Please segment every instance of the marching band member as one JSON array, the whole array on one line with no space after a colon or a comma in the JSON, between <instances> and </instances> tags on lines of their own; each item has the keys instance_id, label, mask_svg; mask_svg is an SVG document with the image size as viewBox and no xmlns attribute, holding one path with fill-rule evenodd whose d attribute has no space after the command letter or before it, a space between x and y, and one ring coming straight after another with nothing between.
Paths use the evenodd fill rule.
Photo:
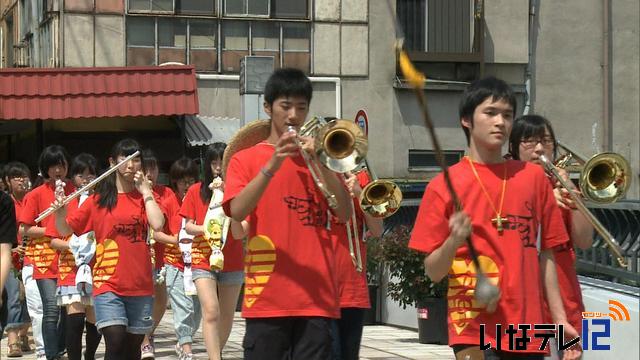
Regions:
<instances>
[{"instance_id":1,"label":"marching band member","mask_svg":"<svg viewBox=\"0 0 640 360\"><path fill-rule=\"evenodd\" d=\"M562 219L570 238L569 242L563 246L558 246L553 248L560 292L568 322L581 334L582 332L582 314L585 310L575 267L576 256L574 246L584 249L590 248L593 240L593 227L587 218L576 207L566 191L558 181L552 178L552 182L554 186L554 195L557 203L561 208ZM509 142L510 152L514 159L530 162L540 165L539 155L545 155L550 161L554 161L557 150L557 143L553 129L548 119L538 115L526 115L517 119L514 123ZM564 169L557 170L570 185L568 175Z\"/></svg>"},{"instance_id":2,"label":"marching band member","mask_svg":"<svg viewBox=\"0 0 640 360\"><path fill-rule=\"evenodd\" d=\"M182 157L174 162L171 166L169 171L170 185L177 197L180 205L181 205L184 198L189 187L195 183L199 178L199 171L196 162L191 159L186 157Z\"/></svg>"},{"instance_id":3,"label":"marching band member","mask_svg":"<svg viewBox=\"0 0 640 360\"><path fill-rule=\"evenodd\" d=\"M351 226L350 222L346 224L332 222L332 234L335 238L336 244L336 269L338 269L338 291L341 315L339 319L334 321L335 340L333 360L346 360L359 359L359 353L364 321L365 311L370 308L369 294L366 273L366 236L381 237L383 230L383 218L376 218L362 211L359 204L359 198L363 188L369 181L367 174L363 171L355 175L350 172L346 173L346 186L354 202L353 206L356 211L356 223L355 228L359 229L357 234L351 234L356 237L355 243L359 246L363 265L362 271L358 272L353 263L348 246L347 226ZM364 231L366 223L367 232Z\"/></svg>"},{"instance_id":4,"label":"marching band member","mask_svg":"<svg viewBox=\"0 0 640 360\"><path fill-rule=\"evenodd\" d=\"M61 207L62 199L56 200L56 206L60 208L55 212L55 221L58 229L63 235L83 234L89 231L94 231L97 244L96 257L93 273L93 293L97 327L104 336L106 347L105 360L127 359L140 360L140 347L145 335L150 332L153 326L152 310L153 302L153 277L149 248L146 243L148 230L162 231L164 224L164 215L154 196L151 183L144 174L142 160L136 157L118 166L118 170L98 185L94 194L82 204L80 208L67 214L66 207ZM112 167L117 165L128 156L139 150L140 146L135 140L124 139L114 145L111 151L109 162Z\"/></svg>"},{"instance_id":5,"label":"marching band member","mask_svg":"<svg viewBox=\"0 0 640 360\"><path fill-rule=\"evenodd\" d=\"M45 148L39 158L38 167L44 183L31 191L26 197L24 207L19 217L19 221L24 227L24 234L29 237L29 246L33 248L33 278L36 280L43 306L42 331L47 359L54 359L64 353L65 342L64 319L60 320L61 310L56 301L58 266L58 254L51 246L51 237L46 235L47 231L55 239L60 237L56 230L54 217L45 218L41 223L36 224L35 220L39 214L50 207L57 196L65 196L76 190L70 180L66 179L69 161L69 157L65 149L58 145L52 145Z\"/></svg>"},{"instance_id":6,"label":"marching band member","mask_svg":"<svg viewBox=\"0 0 640 360\"><path fill-rule=\"evenodd\" d=\"M154 358L154 352L153 333L160 322L166 310L167 298L167 291L165 283L164 254L166 244L175 242L169 229L169 220L173 218L179 211L179 202L173 191L168 187L158 184L158 177L159 173L158 160L151 150L145 149L142 156L146 173L153 185L153 191L156 196L156 200L165 214L166 221L164 231L158 232L150 232L149 240L153 242L150 246L151 254L151 260L154 267L154 295L153 314L154 324L151 334L145 335L142 345L141 354L142 359Z\"/></svg>"},{"instance_id":7,"label":"marching band member","mask_svg":"<svg viewBox=\"0 0 640 360\"><path fill-rule=\"evenodd\" d=\"M288 357L296 359L329 359L331 354L330 322L332 318L338 318L340 313L337 294L332 241L326 227L328 223L328 203L316 186L300 152L310 150L311 142L305 139L305 150L297 146L296 133L307 117L312 94L311 83L301 70L283 68L275 71L266 83L264 108L270 119L268 137L255 145L235 153L229 161L223 206L226 214L239 221L249 218L249 238L245 260L245 290L242 316L246 318L246 330L243 343L245 359L280 359ZM333 210L340 222L347 222L351 213L350 198L340 178L323 166L319 175L337 200L337 207ZM290 126L297 131L288 131Z\"/></svg>"},{"instance_id":8,"label":"marching band member","mask_svg":"<svg viewBox=\"0 0 640 360\"><path fill-rule=\"evenodd\" d=\"M96 320L90 291L81 291L76 285L76 276L78 268L76 261L76 242L95 242L93 233L89 232L80 236L72 235L66 239L52 238L52 247L59 251L57 301L57 305L66 307L65 331L65 343L69 360L80 360L82 356L82 335L86 326L86 343L85 360L91 360L95 358L95 354L101 338L95 325ZM72 160L69 173L75 187L80 188L96 178L97 170L97 161L91 154L83 153L78 155ZM83 195L69 204L69 209L76 209L89 198L89 193ZM88 256L92 257L95 250L95 244L88 244L93 251Z\"/></svg>"},{"instance_id":9,"label":"marching band member","mask_svg":"<svg viewBox=\"0 0 640 360\"><path fill-rule=\"evenodd\" d=\"M221 191L224 187L224 183L221 178L221 166L223 154L226 146L224 143L214 143L208 147L205 155L204 180L191 186L187 192L179 214L186 219L186 232L194 236L192 248L192 262L193 280L196 286L203 317L203 334L208 355L210 359L220 359L221 353L230 333L233 322L233 316L243 281L242 260L242 241L235 240L231 234L225 232L222 222L217 224L218 237L226 238L222 252L224 256L224 266L222 270L211 270L215 264L210 263L211 256L217 249L212 249L212 245L204 238L205 232L204 221L208 211L220 211L220 215L224 216L220 207L222 200Z\"/></svg>"},{"instance_id":10,"label":"marching band member","mask_svg":"<svg viewBox=\"0 0 640 360\"><path fill-rule=\"evenodd\" d=\"M44 347L41 324L42 316L42 303L36 282L31 276L33 269L31 268L32 254L25 254L27 245L23 235L23 230L21 226L18 230L17 242L18 246L14 248L12 254L14 271L23 276L9 277L6 285L7 291L7 300L8 320L6 328L8 340L8 356L20 356L21 353L31 351L28 335L29 322L33 322L34 341L36 345L36 356L44 358ZM28 167L20 162L10 162L5 167L3 178L14 204L16 217L18 217L24 206L24 199L30 188L30 172ZM20 286L24 286L25 299L20 299ZM29 274L22 274L25 265L29 268ZM24 285L20 285L20 278L24 281Z\"/></svg>"},{"instance_id":11,"label":"marching band member","mask_svg":"<svg viewBox=\"0 0 640 360\"><path fill-rule=\"evenodd\" d=\"M463 210L456 210L446 187L443 174L439 174L427 186L408 247L426 253L425 266L428 275L434 282L449 276L448 308L449 342L457 358L486 359L511 358L542 359L544 355L539 349L541 338L533 338L521 352L511 349L502 342L502 351L494 348L504 333L496 334L498 323L505 329L510 324L528 324L532 327L544 323L542 298L544 293L551 308L554 323L563 325L566 339L576 338L579 334L567 321L558 288L552 247L566 244L568 238L550 185L542 168L518 161L502 159L502 148L510 133L516 108L515 94L504 81L490 77L473 82L464 93L460 105L460 121L469 145L468 155L449 169L451 181L460 198ZM466 242L469 235L478 255L478 260L486 277L500 289L501 297L486 304L474 299L474 287L478 278ZM481 323L485 325L485 343L491 342L493 348L483 351L479 347ZM541 255L539 258L535 241L541 224Z\"/></svg>"}]
</instances>

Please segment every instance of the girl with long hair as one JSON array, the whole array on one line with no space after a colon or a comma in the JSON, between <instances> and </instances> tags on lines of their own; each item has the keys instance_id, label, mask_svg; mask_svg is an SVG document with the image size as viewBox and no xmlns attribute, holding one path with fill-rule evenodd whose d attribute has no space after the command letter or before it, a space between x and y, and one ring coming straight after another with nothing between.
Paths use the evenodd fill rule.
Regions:
<instances>
[{"instance_id":1,"label":"girl with long hair","mask_svg":"<svg viewBox=\"0 0 640 360\"><path fill-rule=\"evenodd\" d=\"M192 259L193 277L201 306L203 321L203 334L208 355L210 359L220 359L221 351L227 340L231 330L235 308L243 281L243 276L242 241L235 240L229 232L221 235L227 239L223 249L224 259L224 268L220 271L212 271L209 260L213 250L203 236L205 232L203 223L214 191L208 186L216 181L219 189L223 188L221 167L223 154L227 144L221 143L214 143L208 147L205 157L204 168L204 180L189 187L179 214L186 219L186 232L194 236L192 251ZM242 226L239 222L232 222L231 227ZM243 231L239 230L236 234Z\"/></svg>"},{"instance_id":2,"label":"girl with long hair","mask_svg":"<svg viewBox=\"0 0 640 360\"><path fill-rule=\"evenodd\" d=\"M76 210L67 213L67 207L61 207L62 199L56 200L56 206L60 207L55 216L56 226L62 235L83 234L89 231L94 231L97 244L95 262L93 266L93 298L96 317L96 326L104 336L106 348L105 360L126 359L139 360L141 355L140 348L144 335L150 332L153 326L152 310L154 288L149 246L147 244L147 235L150 227L153 231L162 231L165 222L163 213L155 199L150 182L144 172L142 158L136 157L120 164L126 157L140 150L139 143L130 139L124 139L114 145L110 154L109 163L111 167L118 165L117 170L98 185L95 193Z\"/></svg>"}]
</instances>

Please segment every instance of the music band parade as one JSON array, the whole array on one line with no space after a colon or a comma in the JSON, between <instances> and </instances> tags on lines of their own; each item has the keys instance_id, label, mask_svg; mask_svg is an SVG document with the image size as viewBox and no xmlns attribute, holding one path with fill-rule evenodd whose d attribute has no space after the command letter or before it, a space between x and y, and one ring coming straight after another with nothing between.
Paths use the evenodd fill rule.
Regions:
<instances>
[{"instance_id":1,"label":"music band parade","mask_svg":"<svg viewBox=\"0 0 640 360\"><path fill-rule=\"evenodd\" d=\"M208 359L220 359L232 328L235 309L242 289L242 315L247 324L243 342L244 359L358 359L365 311L370 307L366 276L366 239L383 235L383 219L396 213L403 199L398 184L377 178L366 159L369 143L365 133L351 120L308 116L312 95L311 81L302 71L284 67L273 72L265 87L264 109L270 118L246 124L226 143L215 143L207 148L201 170L191 158L180 158L169 168L170 187L158 184L159 164L151 149L143 149L136 140L125 138L114 144L107 160L85 153L70 157L62 146L50 145L39 155L37 184L31 185L31 170L20 162L9 162L1 174L8 191L2 194L2 241L17 244L13 250L2 249L2 287L24 288L23 326L7 327L10 357L29 347L26 329L31 323L38 359L93 359L100 342L105 341L105 360L154 358L154 333L169 303L172 311L177 357L191 360L194 335L201 326ZM513 90L503 81L490 76L471 83L460 100L459 120L468 144L466 156L450 168L442 161L442 171L426 186L408 247L423 254L426 274L434 281L448 279L447 312L449 343L456 359L541 359L553 353L564 359L580 359L583 305L575 268L575 247L590 248L594 230L608 234L581 202L593 195L587 186L578 188L568 179L550 121L537 114L514 118L518 108ZM596 158L607 166L607 179L592 170L592 182L615 201L628 187L628 163L617 155ZM424 105L421 77L399 49L401 71L416 88L420 104ZM441 151L425 106L424 117L435 151ZM9 251L18 277L7 276L5 257ZM615 240L608 241L613 253L623 262Z\"/></svg>"}]
</instances>

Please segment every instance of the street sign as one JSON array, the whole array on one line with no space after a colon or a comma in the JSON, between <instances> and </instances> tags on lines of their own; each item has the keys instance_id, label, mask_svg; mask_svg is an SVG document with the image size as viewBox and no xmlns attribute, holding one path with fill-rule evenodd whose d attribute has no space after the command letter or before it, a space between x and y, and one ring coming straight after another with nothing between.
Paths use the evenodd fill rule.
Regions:
<instances>
[{"instance_id":1,"label":"street sign","mask_svg":"<svg viewBox=\"0 0 640 360\"><path fill-rule=\"evenodd\" d=\"M366 136L368 136L368 118L365 110L364 109L360 109L357 113L355 119L355 123L358 124L363 131Z\"/></svg>"}]
</instances>

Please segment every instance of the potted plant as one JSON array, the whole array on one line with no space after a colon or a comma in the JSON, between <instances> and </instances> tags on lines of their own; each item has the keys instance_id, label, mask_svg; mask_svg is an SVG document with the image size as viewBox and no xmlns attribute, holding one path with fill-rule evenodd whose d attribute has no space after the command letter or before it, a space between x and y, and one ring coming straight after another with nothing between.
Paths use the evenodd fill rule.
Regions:
<instances>
[{"instance_id":1,"label":"potted plant","mask_svg":"<svg viewBox=\"0 0 640 360\"><path fill-rule=\"evenodd\" d=\"M447 325L447 301L446 297L448 286L447 277L439 282L434 282L426 275L424 267L424 255L408 248L408 244L411 233L411 228L405 225L400 225L395 227L384 236L381 242L380 251L377 259L388 267L390 278L386 294L405 308L409 305L418 308L419 343L448 344Z\"/></svg>"},{"instance_id":2,"label":"potted plant","mask_svg":"<svg viewBox=\"0 0 640 360\"><path fill-rule=\"evenodd\" d=\"M366 325L378 324L378 315L379 303L378 305L379 296L380 280L382 269L380 261L381 245L381 238L371 236L367 237L366 244L367 249L366 254L366 275L371 307L365 312L364 323Z\"/></svg>"}]
</instances>

